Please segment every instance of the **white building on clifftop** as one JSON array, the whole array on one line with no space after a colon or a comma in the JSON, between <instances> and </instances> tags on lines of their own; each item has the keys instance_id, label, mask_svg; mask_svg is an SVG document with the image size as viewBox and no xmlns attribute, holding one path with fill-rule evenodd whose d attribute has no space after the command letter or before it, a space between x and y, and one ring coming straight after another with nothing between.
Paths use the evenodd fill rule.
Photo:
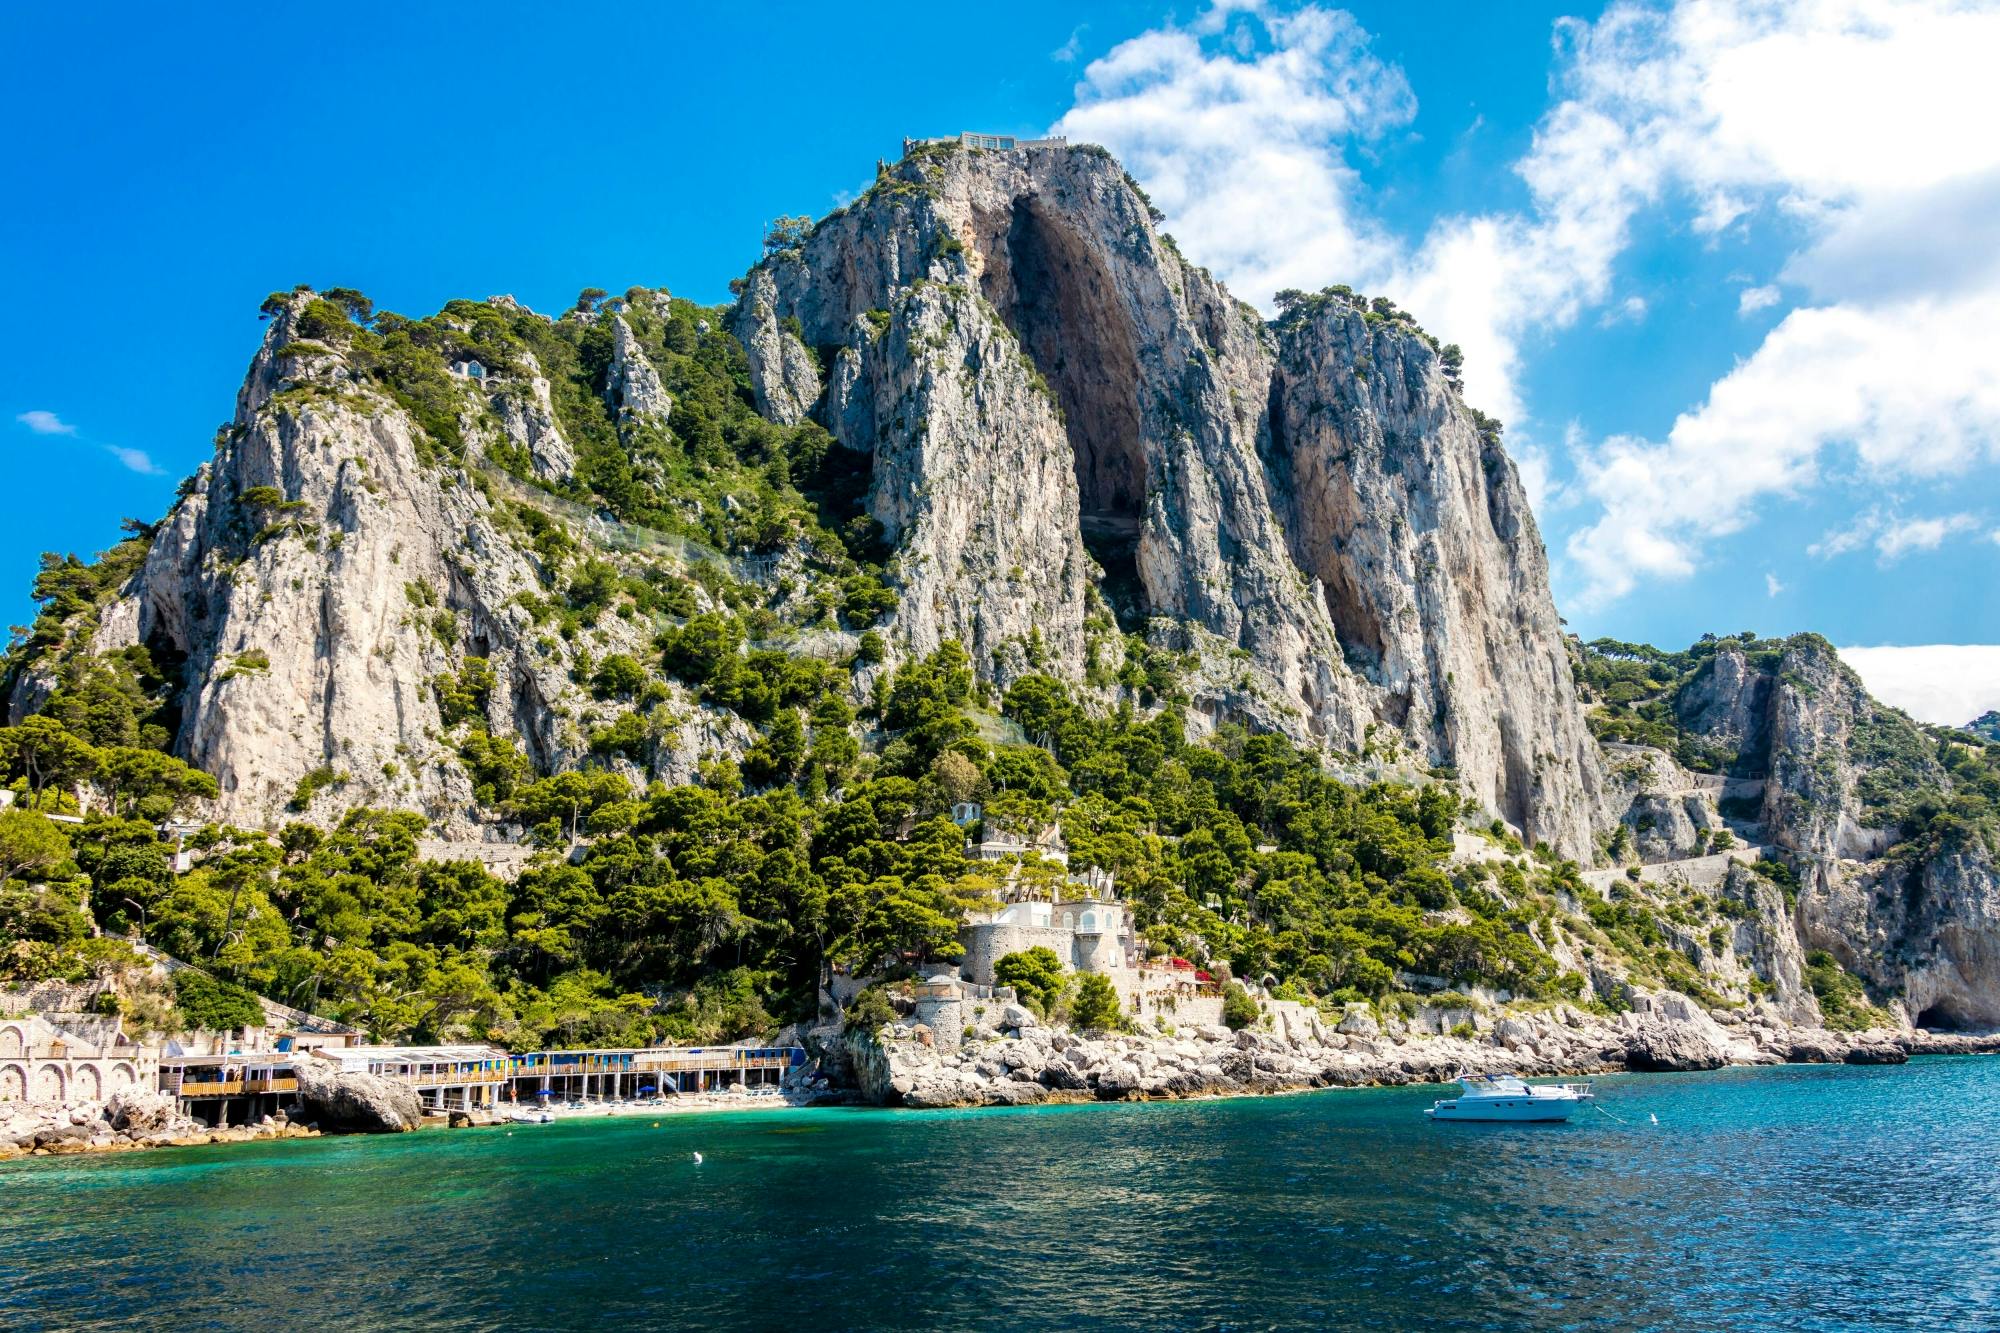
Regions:
<instances>
[{"instance_id":1,"label":"white building on clifftop","mask_svg":"<svg viewBox=\"0 0 2000 1333\"><path fill-rule=\"evenodd\" d=\"M925 138L904 138L902 142L905 156L917 148L934 145L955 144L969 148L991 151L1011 151L1022 149L1067 146L1067 138L1057 137L1034 139L1021 139L1007 135L994 135L962 132L957 135Z\"/></svg>"}]
</instances>

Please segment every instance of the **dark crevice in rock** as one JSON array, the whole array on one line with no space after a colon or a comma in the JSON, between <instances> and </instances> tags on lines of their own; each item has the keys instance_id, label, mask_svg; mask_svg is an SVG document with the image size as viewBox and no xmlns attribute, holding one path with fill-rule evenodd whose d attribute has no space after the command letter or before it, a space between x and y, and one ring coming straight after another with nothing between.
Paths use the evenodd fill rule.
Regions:
<instances>
[{"instance_id":1,"label":"dark crevice in rock","mask_svg":"<svg viewBox=\"0 0 2000 1333\"><path fill-rule=\"evenodd\" d=\"M1087 550L1105 572L1103 594L1124 623L1142 618L1150 605L1137 558L1143 528L1148 478L1137 394L1140 378L1134 333L1102 259L1064 219L1033 195L1016 199L1009 215L984 219L986 264L981 292L998 311L1059 403L1075 460L1082 536Z\"/></svg>"}]
</instances>

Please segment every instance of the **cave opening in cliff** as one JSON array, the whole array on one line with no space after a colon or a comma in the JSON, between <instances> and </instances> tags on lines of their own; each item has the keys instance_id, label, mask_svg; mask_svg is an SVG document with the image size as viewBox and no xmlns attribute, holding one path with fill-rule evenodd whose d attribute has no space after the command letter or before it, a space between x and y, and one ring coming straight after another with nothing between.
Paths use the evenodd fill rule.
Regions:
<instances>
[{"instance_id":1,"label":"cave opening in cliff","mask_svg":"<svg viewBox=\"0 0 2000 1333\"><path fill-rule=\"evenodd\" d=\"M1148 613L1148 598L1137 563L1148 487L1138 399L1139 374L1135 334L1104 262L1067 221L1032 195L1015 200L1010 212L989 221L982 293L1000 312L1059 407L1074 459L1083 545L1106 573L1100 589L1123 627L1134 628Z\"/></svg>"},{"instance_id":2,"label":"cave opening in cliff","mask_svg":"<svg viewBox=\"0 0 2000 1333\"><path fill-rule=\"evenodd\" d=\"M1935 1032L1960 1032L1980 1030L1991 1025L1972 1020L1947 1000L1931 1004L1915 1017L1913 1027Z\"/></svg>"}]
</instances>

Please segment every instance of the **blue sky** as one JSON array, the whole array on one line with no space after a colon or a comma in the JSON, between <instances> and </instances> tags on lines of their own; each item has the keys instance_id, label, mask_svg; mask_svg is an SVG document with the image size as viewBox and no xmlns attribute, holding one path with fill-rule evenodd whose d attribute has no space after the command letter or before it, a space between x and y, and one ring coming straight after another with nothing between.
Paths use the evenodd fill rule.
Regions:
<instances>
[{"instance_id":1,"label":"blue sky","mask_svg":"<svg viewBox=\"0 0 2000 1333\"><path fill-rule=\"evenodd\" d=\"M453 297L511 293L539 309L561 308L584 286L662 285L698 300L723 300L774 214L827 211L863 184L904 133L1063 130L1110 145L1152 192L1185 250L1259 305L1279 286L1345 283L1393 297L1468 354L1468 395L1499 415L1534 487L1562 610L1577 631L1679 646L1703 632L1819 630L1843 645L2000 642L2000 320L2000 96L1987 72L2000 54L2000 9L1935 0L1834 0L1750 7L1683 0L1676 5L1098 5L1012 5L1001 23L942 7L767 6L732 16L632 4L572 18L529 5L280 7L13 7L0 18L3 208L0 212L0 426L14 483L0 491L0 610L23 622L38 552L101 549L123 515L156 518L209 449L258 336L262 295L298 282L360 287L385 308L424 314ZM1922 655L1904 660L1934 713L2000 705L2000 672Z\"/></svg>"}]
</instances>

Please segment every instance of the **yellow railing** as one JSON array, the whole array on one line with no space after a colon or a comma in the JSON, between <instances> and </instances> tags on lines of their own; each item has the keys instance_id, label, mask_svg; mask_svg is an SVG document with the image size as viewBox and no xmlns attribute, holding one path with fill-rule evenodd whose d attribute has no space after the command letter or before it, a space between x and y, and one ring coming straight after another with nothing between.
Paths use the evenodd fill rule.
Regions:
<instances>
[{"instance_id":1,"label":"yellow railing","mask_svg":"<svg viewBox=\"0 0 2000 1333\"><path fill-rule=\"evenodd\" d=\"M297 1091L298 1084L296 1078L275 1078L266 1080L184 1081L178 1086L177 1093L184 1098L212 1097Z\"/></svg>"},{"instance_id":2,"label":"yellow railing","mask_svg":"<svg viewBox=\"0 0 2000 1333\"><path fill-rule=\"evenodd\" d=\"M382 1076L419 1087L453 1086L469 1084L501 1083L509 1076L505 1071L497 1069L469 1069L466 1070L408 1074L388 1073Z\"/></svg>"}]
</instances>

